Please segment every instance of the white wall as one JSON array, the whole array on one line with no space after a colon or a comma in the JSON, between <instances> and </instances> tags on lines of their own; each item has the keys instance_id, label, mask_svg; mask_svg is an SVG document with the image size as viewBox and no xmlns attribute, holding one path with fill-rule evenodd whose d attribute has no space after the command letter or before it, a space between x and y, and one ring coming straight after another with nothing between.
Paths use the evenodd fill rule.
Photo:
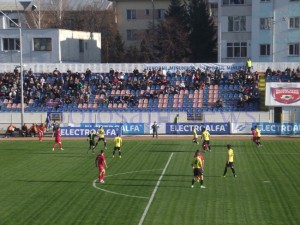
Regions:
<instances>
[{"instance_id":1,"label":"white wall","mask_svg":"<svg viewBox=\"0 0 300 225\"><path fill-rule=\"evenodd\" d=\"M93 63L101 63L101 33L94 33L74 31L64 30L59 30L59 41L61 56L61 62L70 62ZM83 40L84 44L83 52L81 54L79 51L79 40Z\"/></svg>"},{"instance_id":2,"label":"white wall","mask_svg":"<svg viewBox=\"0 0 300 225\"><path fill-rule=\"evenodd\" d=\"M81 123L120 123L124 122L133 123L152 123L155 121L159 123L173 123L175 117L178 112L169 112L171 113L163 112L144 112L122 113L110 113L106 112L94 113L63 113L63 124L73 124L77 125ZM270 120L271 113L267 112L240 112L208 113L204 113L203 121L187 121L186 112L179 112L179 122L185 123L188 122L192 123L197 122L197 123L206 122L249 122L273 122L273 119ZM0 130L7 129L8 124L12 123L20 127L21 115L22 114L14 112L15 113L1 113L0 126ZM45 113L24 113L24 122L28 124L37 123L41 123L45 122L47 114Z\"/></svg>"},{"instance_id":3,"label":"white wall","mask_svg":"<svg viewBox=\"0 0 300 225\"><path fill-rule=\"evenodd\" d=\"M36 64L41 63L62 63L63 61L67 62L94 63L101 63L101 33L95 33L76 31L57 29L22 29L22 49L23 63L26 64L32 63ZM13 63L13 66L20 63L20 51L3 51L3 47L1 45L0 54L0 63ZM52 51L34 51L33 38L52 38ZM19 29L2 29L0 32L0 38L11 38L20 39L20 34ZM80 56L79 49L79 39L84 40L84 52ZM51 71L53 71L54 67Z\"/></svg>"},{"instance_id":4,"label":"white wall","mask_svg":"<svg viewBox=\"0 0 300 225\"><path fill-rule=\"evenodd\" d=\"M153 121L157 121L159 123L164 123L173 122L177 112L169 112L171 113L163 112L157 112L153 113L149 112L118 113L110 113L106 112L94 113L84 112L86 113L64 113L62 123L68 124L93 123L119 123L123 122L134 123L153 123ZM20 127L21 121L21 113L13 112L15 113L1 113L0 120L0 130L7 128L8 124L12 123ZM46 119L47 113L24 113L24 123L30 124L35 123L43 123ZM179 122L186 122L186 113L180 113Z\"/></svg>"}]
</instances>

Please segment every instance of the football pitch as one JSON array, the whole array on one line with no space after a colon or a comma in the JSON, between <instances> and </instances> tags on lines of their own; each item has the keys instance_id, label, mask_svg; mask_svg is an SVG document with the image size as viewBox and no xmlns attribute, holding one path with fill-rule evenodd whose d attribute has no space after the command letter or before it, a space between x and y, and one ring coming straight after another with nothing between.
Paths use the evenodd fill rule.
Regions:
<instances>
[{"instance_id":1,"label":"football pitch","mask_svg":"<svg viewBox=\"0 0 300 225\"><path fill-rule=\"evenodd\" d=\"M64 151L52 151L53 140L38 141L6 140L0 141L0 225L118 225L192 225L196 224L217 225L253 225L282 224L287 225L300 224L300 140L295 138L287 140L275 139L262 141L264 147L258 148L249 140L238 140L230 137L226 140L211 140L212 152L204 154L205 163L204 178L205 189L200 189L199 183L195 183L195 188L190 188L193 175L191 165L194 152L201 147L192 143L192 136L187 140L162 140L158 139L128 140L124 136L121 159L117 156L112 158L113 141L108 139L108 148L105 152L108 166L104 185L97 181L98 170L95 166L95 154L87 153L88 143L85 139L63 140ZM232 144L235 156L235 168L238 177L234 178L229 168L225 179L222 175L227 157L226 144ZM103 146L101 141L96 149L98 153Z\"/></svg>"}]
</instances>

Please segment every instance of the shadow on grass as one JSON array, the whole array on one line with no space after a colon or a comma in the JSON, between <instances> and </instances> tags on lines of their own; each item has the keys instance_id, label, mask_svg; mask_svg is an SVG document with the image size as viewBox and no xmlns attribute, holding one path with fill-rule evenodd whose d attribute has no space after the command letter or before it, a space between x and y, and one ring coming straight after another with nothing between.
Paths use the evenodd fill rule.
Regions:
<instances>
[{"instance_id":1,"label":"shadow on grass","mask_svg":"<svg viewBox=\"0 0 300 225\"><path fill-rule=\"evenodd\" d=\"M196 151L179 150L150 150L147 152L164 152L168 153L172 152L170 153L175 152L181 152L188 153L193 152L193 153Z\"/></svg>"},{"instance_id":2,"label":"shadow on grass","mask_svg":"<svg viewBox=\"0 0 300 225\"><path fill-rule=\"evenodd\" d=\"M91 182L89 181L79 181L73 180L75 181L65 180L66 181L62 180L51 180L53 181L47 180L14 180L17 182L33 183L87 183L87 184Z\"/></svg>"},{"instance_id":3,"label":"shadow on grass","mask_svg":"<svg viewBox=\"0 0 300 225\"><path fill-rule=\"evenodd\" d=\"M179 145L181 144L171 143L155 143L150 145L160 145L158 146L163 145L169 145L167 146L174 145Z\"/></svg>"}]
</instances>

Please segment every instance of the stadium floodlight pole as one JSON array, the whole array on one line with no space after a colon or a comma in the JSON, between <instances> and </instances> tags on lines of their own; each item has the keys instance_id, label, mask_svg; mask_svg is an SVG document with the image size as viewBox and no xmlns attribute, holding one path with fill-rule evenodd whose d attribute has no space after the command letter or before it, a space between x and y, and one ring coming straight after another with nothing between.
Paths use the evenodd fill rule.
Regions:
<instances>
[{"instance_id":1,"label":"stadium floodlight pole","mask_svg":"<svg viewBox=\"0 0 300 225\"><path fill-rule=\"evenodd\" d=\"M222 10L221 7L221 0L218 0L218 63L221 63L222 61L222 40L221 19Z\"/></svg>"},{"instance_id":2,"label":"stadium floodlight pole","mask_svg":"<svg viewBox=\"0 0 300 225\"><path fill-rule=\"evenodd\" d=\"M24 82L23 73L23 64L22 47L22 28L20 24L18 24L1 10L0 11L1 15L2 14L8 19L15 25L18 27L19 31L19 40L20 58L20 73L21 91L21 126L23 126L24 122L24 104L23 87L23 80Z\"/></svg>"},{"instance_id":3,"label":"stadium floodlight pole","mask_svg":"<svg viewBox=\"0 0 300 225\"><path fill-rule=\"evenodd\" d=\"M151 0L152 4L152 9L153 7L152 12L152 18L153 16L152 20L153 18L152 24L153 22L153 29L154 31L155 23L155 9L154 0Z\"/></svg>"}]
</instances>

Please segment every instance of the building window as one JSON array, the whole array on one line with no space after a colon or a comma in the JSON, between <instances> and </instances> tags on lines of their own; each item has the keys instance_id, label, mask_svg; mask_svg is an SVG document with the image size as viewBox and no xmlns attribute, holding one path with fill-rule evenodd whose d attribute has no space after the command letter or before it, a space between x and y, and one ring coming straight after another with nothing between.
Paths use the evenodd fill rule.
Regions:
<instances>
[{"instance_id":1,"label":"building window","mask_svg":"<svg viewBox=\"0 0 300 225\"><path fill-rule=\"evenodd\" d=\"M270 2L270 0L261 0L261 2Z\"/></svg>"},{"instance_id":2,"label":"building window","mask_svg":"<svg viewBox=\"0 0 300 225\"><path fill-rule=\"evenodd\" d=\"M79 40L79 52L82 53L84 52L84 41L83 40Z\"/></svg>"},{"instance_id":3,"label":"building window","mask_svg":"<svg viewBox=\"0 0 300 225\"><path fill-rule=\"evenodd\" d=\"M20 50L20 39L14 38L3 38L3 51L14 50Z\"/></svg>"},{"instance_id":4,"label":"building window","mask_svg":"<svg viewBox=\"0 0 300 225\"><path fill-rule=\"evenodd\" d=\"M34 43L34 51L52 51L52 42L51 38L35 38L33 39Z\"/></svg>"},{"instance_id":5,"label":"building window","mask_svg":"<svg viewBox=\"0 0 300 225\"><path fill-rule=\"evenodd\" d=\"M137 34L136 30L126 30L126 32L127 40L130 41L137 40Z\"/></svg>"},{"instance_id":6,"label":"building window","mask_svg":"<svg viewBox=\"0 0 300 225\"><path fill-rule=\"evenodd\" d=\"M269 56L270 54L270 44L261 44L260 47L260 56Z\"/></svg>"},{"instance_id":7,"label":"building window","mask_svg":"<svg viewBox=\"0 0 300 225\"><path fill-rule=\"evenodd\" d=\"M136 10L130 9L128 9L127 12L127 20L132 20L136 19Z\"/></svg>"},{"instance_id":8,"label":"building window","mask_svg":"<svg viewBox=\"0 0 300 225\"><path fill-rule=\"evenodd\" d=\"M299 43L295 43L293 44L289 44L289 55L292 56L299 56L299 48L300 44Z\"/></svg>"},{"instance_id":9,"label":"building window","mask_svg":"<svg viewBox=\"0 0 300 225\"><path fill-rule=\"evenodd\" d=\"M299 29L300 27L300 22L299 24L300 20L300 17L293 17L289 18L289 28L292 29Z\"/></svg>"},{"instance_id":10,"label":"building window","mask_svg":"<svg viewBox=\"0 0 300 225\"><path fill-rule=\"evenodd\" d=\"M227 57L230 58L238 58L247 57L247 42L235 42L233 43L227 43Z\"/></svg>"},{"instance_id":11,"label":"building window","mask_svg":"<svg viewBox=\"0 0 300 225\"><path fill-rule=\"evenodd\" d=\"M245 31L246 31L246 16L229 16L228 19L228 31L234 32Z\"/></svg>"},{"instance_id":12,"label":"building window","mask_svg":"<svg viewBox=\"0 0 300 225\"><path fill-rule=\"evenodd\" d=\"M236 5L245 4L245 0L223 0L223 5Z\"/></svg>"},{"instance_id":13,"label":"building window","mask_svg":"<svg viewBox=\"0 0 300 225\"><path fill-rule=\"evenodd\" d=\"M145 9L145 16L149 16L150 14L150 10L149 9Z\"/></svg>"},{"instance_id":14,"label":"building window","mask_svg":"<svg viewBox=\"0 0 300 225\"><path fill-rule=\"evenodd\" d=\"M272 19L273 18L260 18L260 29L263 30L269 30L271 29Z\"/></svg>"},{"instance_id":15,"label":"building window","mask_svg":"<svg viewBox=\"0 0 300 225\"><path fill-rule=\"evenodd\" d=\"M158 9L157 12L157 18L160 19L164 19L165 18L165 14L166 10L164 9Z\"/></svg>"},{"instance_id":16,"label":"building window","mask_svg":"<svg viewBox=\"0 0 300 225\"><path fill-rule=\"evenodd\" d=\"M17 19L11 19L13 20L9 20L9 27L18 27L16 24L20 25L19 24L19 20Z\"/></svg>"}]
</instances>

